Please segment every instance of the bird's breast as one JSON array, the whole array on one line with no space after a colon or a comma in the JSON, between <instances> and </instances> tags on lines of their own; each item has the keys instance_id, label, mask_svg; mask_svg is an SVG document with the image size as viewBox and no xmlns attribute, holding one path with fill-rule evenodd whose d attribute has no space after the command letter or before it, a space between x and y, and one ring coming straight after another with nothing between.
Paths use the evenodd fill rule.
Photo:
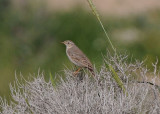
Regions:
<instances>
[{"instance_id":1,"label":"bird's breast","mask_svg":"<svg viewBox=\"0 0 160 114\"><path fill-rule=\"evenodd\" d=\"M78 66L82 66L77 63L79 62L75 62L77 61L72 57L74 56L73 53L74 52L72 52L68 49L66 49L66 53L70 61L74 64Z\"/></svg>"}]
</instances>

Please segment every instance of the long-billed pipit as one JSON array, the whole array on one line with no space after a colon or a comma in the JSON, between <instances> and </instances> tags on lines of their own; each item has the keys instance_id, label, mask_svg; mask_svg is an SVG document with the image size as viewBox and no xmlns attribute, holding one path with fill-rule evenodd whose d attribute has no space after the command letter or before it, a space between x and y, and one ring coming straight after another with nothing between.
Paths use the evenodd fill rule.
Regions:
<instances>
[{"instance_id":1,"label":"long-billed pipit","mask_svg":"<svg viewBox=\"0 0 160 114\"><path fill-rule=\"evenodd\" d=\"M73 73L76 75L81 69L82 68L86 68L90 71L93 76L95 76L95 74L93 68L93 67L90 61L84 53L71 41L69 40L65 40L67 41L61 42L66 45L66 53L70 61L76 65L77 66L79 66L79 69Z\"/></svg>"}]
</instances>

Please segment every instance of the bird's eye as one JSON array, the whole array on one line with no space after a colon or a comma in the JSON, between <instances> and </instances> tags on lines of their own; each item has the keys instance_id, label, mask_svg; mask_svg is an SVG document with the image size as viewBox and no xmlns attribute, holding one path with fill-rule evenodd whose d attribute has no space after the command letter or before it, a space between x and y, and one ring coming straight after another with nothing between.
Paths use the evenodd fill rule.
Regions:
<instances>
[{"instance_id":1,"label":"bird's eye","mask_svg":"<svg viewBox=\"0 0 160 114\"><path fill-rule=\"evenodd\" d=\"M68 43L69 45L69 42Z\"/></svg>"}]
</instances>

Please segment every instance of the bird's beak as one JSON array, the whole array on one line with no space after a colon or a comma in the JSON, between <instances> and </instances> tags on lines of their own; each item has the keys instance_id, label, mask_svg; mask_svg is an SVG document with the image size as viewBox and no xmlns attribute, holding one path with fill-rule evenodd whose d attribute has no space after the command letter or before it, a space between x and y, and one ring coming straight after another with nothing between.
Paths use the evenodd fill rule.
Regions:
<instances>
[{"instance_id":1,"label":"bird's beak","mask_svg":"<svg viewBox=\"0 0 160 114\"><path fill-rule=\"evenodd\" d=\"M60 43L64 44L64 42L62 42Z\"/></svg>"}]
</instances>

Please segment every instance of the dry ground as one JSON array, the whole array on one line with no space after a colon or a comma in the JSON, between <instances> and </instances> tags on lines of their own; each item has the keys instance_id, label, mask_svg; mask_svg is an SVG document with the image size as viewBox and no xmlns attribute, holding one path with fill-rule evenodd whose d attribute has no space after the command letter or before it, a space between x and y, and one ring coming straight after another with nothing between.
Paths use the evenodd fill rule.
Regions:
<instances>
[{"instance_id":1,"label":"dry ground","mask_svg":"<svg viewBox=\"0 0 160 114\"><path fill-rule=\"evenodd\" d=\"M140 13L145 13L149 11L155 10L156 9L160 9L160 1L158 0L93 0L93 1L95 4L100 13L106 15L123 16L125 16ZM67 11L65 10L72 9L73 7L77 7L77 5L83 6L86 10L87 9L89 8L87 2L87 0L46 0L46 2L45 2L47 5L49 10L52 11L62 10ZM12 0L12 1L16 7L21 7L27 2L24 0ZM35 2L35 4L41 3L45 1L41 0L33 0L35 1L30 0L30 2Z\"/></svg>"},{"instance_id":2,"label":"dry ground","mask_svg":"<svg viewBox=\"0 0 160 114\"><path fill-rule=\"evenodd\" d=\"M98 10L103 14L108 15L108 14L113 15L127 15L139 13L143 13L148 11L150 10L154 10L159 8L160 10L160 1L158 0L93 0ZM88 8L86 0L63 0L63 2L59 0L46 0L48 1L48 5L50 9L58 10L65 9L69 9L73 7L78 4L78 5L85 6L83 7Z\"/></svg>"}]
</instances>

